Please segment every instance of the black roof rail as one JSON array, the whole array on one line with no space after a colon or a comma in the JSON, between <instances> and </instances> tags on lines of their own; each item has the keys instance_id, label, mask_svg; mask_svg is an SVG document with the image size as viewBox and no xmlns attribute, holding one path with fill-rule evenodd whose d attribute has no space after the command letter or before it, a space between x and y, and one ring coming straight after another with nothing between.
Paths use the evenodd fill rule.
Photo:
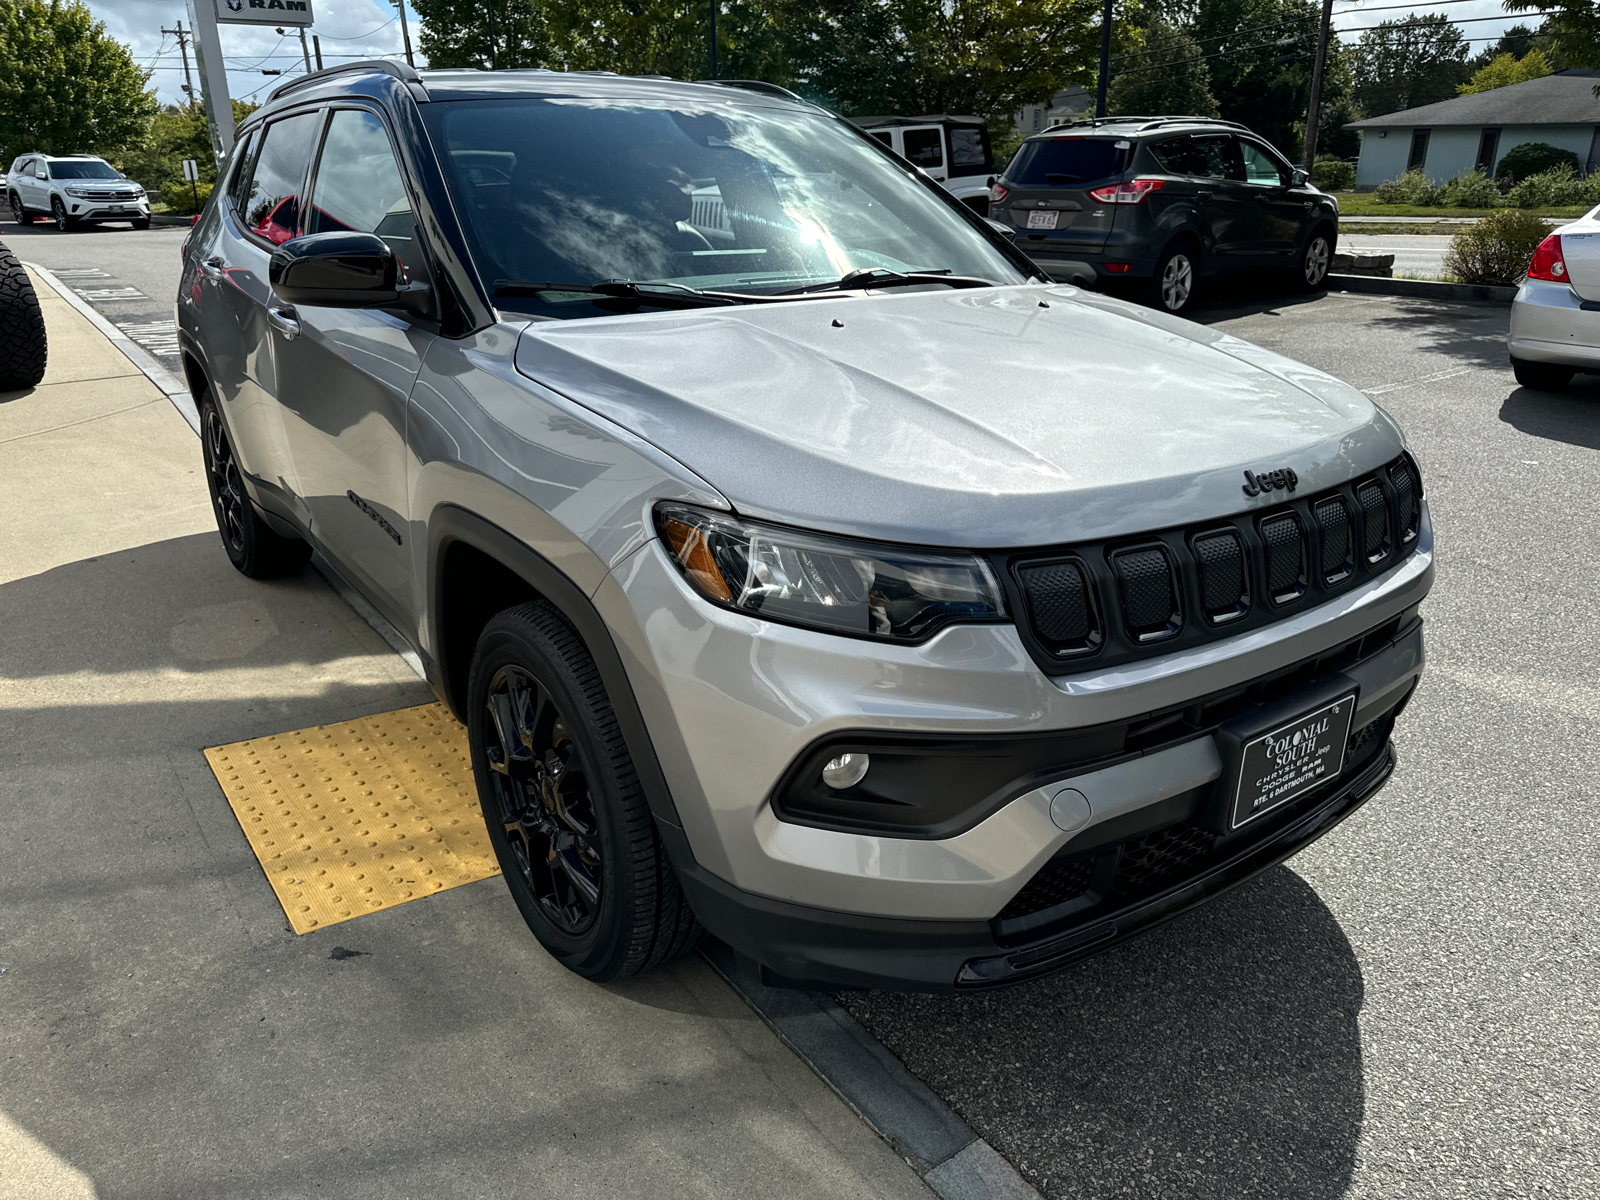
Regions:
<instances>
[{"instance_id":1,"label":"black roof rail","mask_svg":"<svg viewBox=\"0 0 1600 1200\"><path fill-rule=\"evenodd\" d=\"M782 86L763 81L755 80L716 79L698 81L728 87L732 87L786 99L801 103L808 103L801 96Z\"/></svg>"},{"instance_id":2,"label":"black roof rail","mask_svg":"<svg viewBox=\"0 0 1600 1200\"><path fill-rule=\"evenodd\" d=\"M338 65L297 77L278 86L269 93L269 101L274 100L292 91L326 79L337 74L372 71L381 71L408 85L421 85L423 81L419 73L412 67L405 63L387 59L376 59L359 61Z\"/></svg>"}]
</instances>

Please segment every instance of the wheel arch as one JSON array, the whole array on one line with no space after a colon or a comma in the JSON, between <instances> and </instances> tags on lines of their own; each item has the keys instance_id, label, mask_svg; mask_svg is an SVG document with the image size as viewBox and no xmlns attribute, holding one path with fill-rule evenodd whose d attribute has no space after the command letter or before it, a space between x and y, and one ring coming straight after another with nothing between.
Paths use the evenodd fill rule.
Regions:
<instances>
[{"instance_id":1,"label":"wheel arch","mask_svg":"<svg viewBox=\"0 0 1600 1200\"><path fill-rule=\"evenodd\" d=\"M480 633L494 615L518 604L541 599L555 607L584 644L596 664L654 817L676 828L682 825L647 727L616 645L601 615L584 591L545 557L503 529L465 509L445 503L430 515L427 567L427 638L443 699L462 723L467 724L467 687L471 661Z\"/></svg>"}]
</instances>

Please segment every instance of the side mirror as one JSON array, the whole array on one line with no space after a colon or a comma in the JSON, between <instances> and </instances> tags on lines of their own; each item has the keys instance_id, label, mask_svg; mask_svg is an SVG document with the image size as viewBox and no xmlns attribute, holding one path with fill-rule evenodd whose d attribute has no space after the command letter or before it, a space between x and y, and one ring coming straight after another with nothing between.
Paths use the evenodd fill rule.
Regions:
<instances>
[{"instance_id":1,"label":"side mirror","mask_svg":"<svg viewBox=\"0 0 1600 1200\"><path fill-rule=\"evenodd\" d=\"M1296 168L1292 171L1290 187L1303 187L1308 181L1308 175L1304 170Z\"/></svg>"},{"instance_id":2,"label":"side mirror","mask_svg":"<svg viewBox=\"0 0 1600 1200\"><path fill-rule=\"evenodd\" d=\"M287 303L339 307L362 307L392 305L399 301L404 285L399 284L398 263L391 249L375 234L360 232L333 232L302 236L283 243L271 255L268 278L274 292Z\"/></svg>"},{"instance_id":3,"label":"side mirror","mask_svg":"<svg viewBox=\"0 0 1600 1200\"><path fill-rule=\"evenodd\" d=\"M984 218L986 222L994 232L1010 240L1015 240L1016 231L1013 227L1004 223L988 218Z\"/></svg>"}]
</instances>

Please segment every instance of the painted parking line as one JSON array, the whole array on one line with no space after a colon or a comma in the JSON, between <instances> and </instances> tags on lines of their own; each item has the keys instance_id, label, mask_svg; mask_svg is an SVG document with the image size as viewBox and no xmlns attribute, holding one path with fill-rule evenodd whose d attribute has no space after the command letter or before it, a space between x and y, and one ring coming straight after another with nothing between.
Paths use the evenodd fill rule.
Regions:
<instances>
[{"instance_id":1,"label":"painted parking line","mask_svg":"<svg viewBox=\"0 0 1600 1200\"><path fill-rule=\"evenodd\" d=\"M205 755L295 933L302 934L499 874L477 796L464 729L442 704L438 703L206 749Z\"/></svg>"},{"instance_id":2,"label":"painted parking line","mask_svg":"<svg viewBox=\"0 0 1600 1200\"><path fill-rule=\"evenodd\" d=\"M1363 394L1370 396L1377 396L1415 385L1434 382L1469 373L1477 369L1476 367L1469 366L1448 369L1407 380L1366 389L1362 389Z\"/></svg>"}]
</instances>

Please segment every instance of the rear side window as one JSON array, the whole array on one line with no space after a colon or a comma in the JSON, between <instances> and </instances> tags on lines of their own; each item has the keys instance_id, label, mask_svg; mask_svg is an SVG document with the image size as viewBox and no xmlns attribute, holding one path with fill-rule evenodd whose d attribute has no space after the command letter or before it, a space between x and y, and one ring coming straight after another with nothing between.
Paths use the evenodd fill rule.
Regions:
<instances>
[{"instance_id":1,"label":"rear side window","mask_svg":"<svg viewBox=\"0 0 1600 1200\"><path fill-rule=\"evenodd\" d=\"M250 232L277 246L297 236L300 214L300 198L321 113L304 113L275 122L267 126L253 167L242 219Z\"/></svg>"},{"instance_id":2,"label":"rear side window","mask_svg":"<svg viewBox=\"0 0 1600 1200\"><path fill-rule=\"evenodd\" d=\"M968 168L975 172L992 172L993 164L987 129L979 126L950 126L949 131L951 164L953 168Z\"/></svg>"},{"instance_id":3,"label":"rear side window","mask_svg":"<svg viewBox=\"0 0 1600 1200\"><path fill-rule=\"evenodd\" d=\"M937 129L915 129L903 131L904 157L910 162L923 169L935 169L943 167L944 161L941 132Z\"/></svg>"},{"instance_id":4,"label":"rear side window","mask_svg":"<svg viewBox=\"0 0 1600 1200\"><path fill-rule=\"evenodd\" d=\"M1071 137L1025 142L1005 172L1009 180L1020 186L1072 185L1104 179L1122 171L1123 155L1113 139Z\"/></svg>"}]
</instances>

